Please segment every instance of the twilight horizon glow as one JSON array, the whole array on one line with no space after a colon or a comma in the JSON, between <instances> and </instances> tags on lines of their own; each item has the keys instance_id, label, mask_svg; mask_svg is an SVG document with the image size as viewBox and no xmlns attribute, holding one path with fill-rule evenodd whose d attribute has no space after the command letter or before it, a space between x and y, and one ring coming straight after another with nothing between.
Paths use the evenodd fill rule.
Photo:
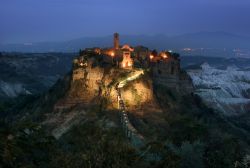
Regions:
<instances>
[{"instance_id":1,"label":"twilight horizon glow","mask_svg":"<svg viewBox=\"0 0 250 168\"><path fill-rule=\"evenodd\" d=\"M0 3L0 43L5 43L49 41L61 41L88 36L103 36L110 35L114 32L119 32L122 34L159 34L172 35L204 31L223 31L246 36L250 36L250 24L249 20L250 12L250 2L247 0L222 0L218 1L214 0L190 0L186 3L181 0L172 1L168 0L129 0L125 1L119 0L62 0L45 0L41 1L27 0L2 0Z\"/></svg>"}]
</instances>

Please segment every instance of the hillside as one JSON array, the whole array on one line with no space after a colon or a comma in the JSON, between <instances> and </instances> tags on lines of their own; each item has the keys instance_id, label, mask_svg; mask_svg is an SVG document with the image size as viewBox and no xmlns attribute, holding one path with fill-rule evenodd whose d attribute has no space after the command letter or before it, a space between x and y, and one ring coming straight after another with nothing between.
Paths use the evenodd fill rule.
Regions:
<instances>
[{"instance_id":1,"label":"hillside","mask_svg":"<svg viewBox=\"0 0 250 168\"><path fill-rule=\"evenodd\" d=\"M214 165L221 167L234 167L235 163L243 164L249 153L249 129L224 117L219 116L211 109L204 105L201 99L190 91L191 82L185 72L170 78L165 75L164 82L153 75L151 70L143 69L124 69L118 68L111 64L103 64L103 60L99 59L99 55L89 55L86 60L88 66L80 67L74 64L71 72L58 82L44 95L23 100L15 109L8 109L5 119L1 121L1 157L0 164L6 167L13 167L17 165L27 167L126 167L214 167ZM143 137L142 143L135 145L124 131L120 116L122 108L118 106L117 93L117 86L120 90L120 93L126 108L126 113L130 122L139 135ZM173 89L173 82L178 82L174 85Z\"/></svg>"},{"instance_id":2,"label":"hillside","mask_svg":"<svg viewBox=\"0 0 250 168\"><path fill-rule=\"evenodd\" d=\"M224 70L214 68L210 66L206 62L200 66L200 69L188 70L188 72L191 77L196 88L196 92L211 106L212 106L219 111L223 112L226 115L239 115L243 113L249 113L250 101L250 75L249 71L245 70L241 70L236 67L228 67Z\"/></svg>"}]
</instances>

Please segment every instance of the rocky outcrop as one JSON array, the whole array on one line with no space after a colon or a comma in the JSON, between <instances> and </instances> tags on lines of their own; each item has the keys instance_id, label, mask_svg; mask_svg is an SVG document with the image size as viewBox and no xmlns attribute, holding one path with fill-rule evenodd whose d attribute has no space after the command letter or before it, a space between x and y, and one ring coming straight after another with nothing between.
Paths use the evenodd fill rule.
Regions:
<instances>
[{"instance_id":1,"label":"rocky outcrop","mask_svg":"<svg viewBox=\"0 0 250 168\"><path fill-rule=\"evenodd\" d=\"M58 102L55 106L55 110L62 109L67 109L76 105L79 104L87 105L92 103L91 102L100 94L100 84L104 75L104 69L99 67L92 67L93 61L89 60L89 66L85 68L83 68L79 67L74 69L73 68L71 85L69 90L65 97L64 97L60 100Z\"/></svg>"},{"instance_id":2,"label":"rocky outcrop","mask_svg":"<svg viewBox=\"0 0 250 168\"><path fill-rule=\"evenodd\" d=\"M141 78L137 80L132 82L126 87L122 90L122 95L129 112L133 112L137 114L138 115L144 115L145 113L154 112L161 112L161 110L154 96L152 80L150 79L146 76L142 76Z\"/></svg>"},{"instance_id":3,"label":"rocky outcrop","mask_svg":"<svg viewBox=\"0 0 250 168\"><path fill-rule=\"evenodd\" d=\"M173 89L179 92L179 93L186 94L192 93L194 91L191 78L189 76L185 71L181 70L180 65L180 61L178 58L174 58L170 57L169 58L162 61L160 61L154 62L151 69L153 78L154 84L158 85L162 85L171 89Z\"/></svg>"},{"instance_id":4,"label":"rocky outcrop","mask_svg":"<svg viewBox=\"0 0 250 168\"><path fill-rule=\"evenodd\" d=\"M180 93L184 94L188 94L194 92L194 88L192 82L192 81L188 74L185 73L187 72L181 72L180 74L176 75L167 74L155 75L153 79L154 79L154 83L157 85L162 85L167 87L171 89L173 89L179 92Z\"/></svg>"}]
</instances>

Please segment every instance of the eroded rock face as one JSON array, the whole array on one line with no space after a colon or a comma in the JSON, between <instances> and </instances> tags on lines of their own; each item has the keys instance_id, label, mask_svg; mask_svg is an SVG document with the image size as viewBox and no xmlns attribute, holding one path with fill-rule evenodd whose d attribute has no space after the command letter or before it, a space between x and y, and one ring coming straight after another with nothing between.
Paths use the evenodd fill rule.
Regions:
<instances>
[{"instance_id":1,"label":"eroded rock face","mask_svg":"<svg viewBox=\"0 0 250 168\"><path fill-rule=\"evenodd\" d=\"M71 85L69 90L65 97L63 98L56 104L55 109L60 109L69 108L74 106L78 104L82 104L86 106L93 104L98 104L103 103L103 100L105 100L105 105L108 110L117 110L118 108L117 94L116 89L116 85L123 80L136 73L137 69L123 69L112 67L103 66L94 58L89 58L86 63L86 66L78 66L73 68ZM166 66L159 66L157 70L153 68L153 76L148 74L141 75L143 76L138 79L128 82L125 87L121 89L123 98L126 104L128 111L134 112L140 114L147 112L160 112L161 110L154 95L153 90L153 84L159 84L176 90L182 93L189 93L193 91L192 81L187 74L183 73L179 70L179 66L176 65L176 69L169 69L169 66L164 64Z\"/></svg>"},{"instance_id":2,"label":"eroded rock face","mask_svg":"<svg viewBox=\"0 0 250 168\"><path fill-rule=\"evenodd\" d=\"M127 108L129 112L133 112L139 115L144 115L145 113L156 112L160 112L162 111L159 106L154 96L152 80L148 79L146 78L148 77L143 77L138 80L134 81L133 81L125 87L122 91L122 96L125 102Z\"/></svg>"},{"instance_id":3,"label":"eroded rock face","mask_svg":"<svg viewBox=\"0 0 250 168\"><path fill-rule=\"evenodd\" d=\"M156 65L152 67L153 79L155 84L158 85L162 85L175 90L179 92L179 93L188 94L194 91L193 84L192 86L192 81L188 74L180 69L180 66L178 61L170 61L168 62L160 62L156 64Z\"/></svg>"},{"instance_id":4,"label":"eroded rock face","mask_svg":"<svg viewBox=\"0 0 250 168\"><path fill-rule=\"evenodd\" d=\"M194 85L195 85L196 93L202 97L209 106L219 110L219 111L228 116L244 114L249 112L250 101L249 97L250 83L250 75L249 71L241 70L235 67L229 67L225 70L213 67L206 63L201 65L200 69L193 69L188 72L192 78Z\"/></svg>"},{"instance_id":5,"label":"eroded rock face","mask_svg":"<svg viewBox=\"0 0 250 168\"><path fill-rule=\"evenodd\" d=\"M67 109L74 106L78 104L82 104L86 105L91 104L96 97L100 94L100 84L104 75L104 69L99 67L93 67L91 62L88 67L84 68L78 68L73 70L72 75L72 79L70 88L65 97L58 101L59 102L55 105L55 109Z\"/></svg>"},{"instance_id":6,"label":"eroded rock face","mask_svg":"<svg viewBox=\"0 0 250 168\"><path fill-rule=\"evenodd\" d=\"M76 103L82 103L87 104L91 102L95 97L99 95L100 86L100 82L102 81L104 70L101 68L97 67L93 68L90 67L88 68L80 70L83 71L82 76L82 77L77 80L73 80L71 84L71 87L69 91L68 98L72 100L76 100Z\"/></svg>"}]
</instances>

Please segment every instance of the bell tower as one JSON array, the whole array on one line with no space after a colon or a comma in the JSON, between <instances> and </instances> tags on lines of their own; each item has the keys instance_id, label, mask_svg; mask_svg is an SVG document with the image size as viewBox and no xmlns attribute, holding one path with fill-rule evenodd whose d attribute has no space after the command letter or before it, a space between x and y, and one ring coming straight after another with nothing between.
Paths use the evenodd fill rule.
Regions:
<instances>
[{"instance_id":1,"label":"bell tower","mask_svg":"<svg viewBox=\"0 0 250 168\"><path fill-rule=\"evenodd\" d=\"M119 34L118 33L114 33L114 49L119 49Z\"/></svg>"}]
</instances>

